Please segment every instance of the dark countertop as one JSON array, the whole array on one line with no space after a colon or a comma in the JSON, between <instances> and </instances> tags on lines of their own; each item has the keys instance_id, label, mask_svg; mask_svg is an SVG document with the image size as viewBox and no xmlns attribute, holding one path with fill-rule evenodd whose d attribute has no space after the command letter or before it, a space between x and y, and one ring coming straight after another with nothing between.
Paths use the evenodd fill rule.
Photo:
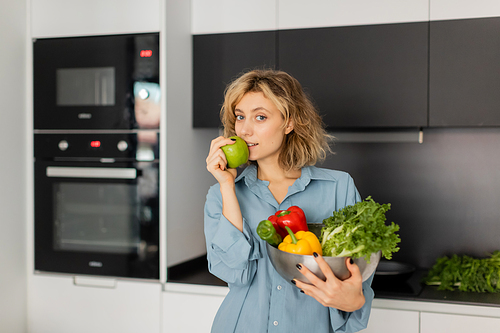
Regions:
<instances>
[{"instance_id":1,"label":"dark countertop","mask_svg":"<svg viewBox=\"0 0 500 333\"><path fill-rule=\"evenodd\" d=\"M455 291L440 291L434 286L426 286L420 283L420 281L427 271L425 270L417 270L407 281L403 282L385 281L382 276L375 276L372 287L375 293L375 298L401 300L448 303L455 304L500 307L500 293L478 293ZM208 272L206 257L203 256L168 268L167 282L216 286L228 286L225 282L219 279Z\"/></svg>"}]
</instances>

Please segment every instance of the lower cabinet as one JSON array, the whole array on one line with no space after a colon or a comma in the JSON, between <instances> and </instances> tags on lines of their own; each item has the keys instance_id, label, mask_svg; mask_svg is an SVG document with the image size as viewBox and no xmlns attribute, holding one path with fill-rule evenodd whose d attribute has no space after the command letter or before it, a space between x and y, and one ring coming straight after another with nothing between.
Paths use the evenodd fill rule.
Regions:
<instances>
[{"instance_id":1,"label":"lower cabinet","mask_svg":"<svg viewBox=\"0 0 500 333\"><path fill-rule=\"evenodd\" d=\"M102 278L77 278L66 276L35 275L30 278L28 298L28 321L29 333L107 333L111 332L130 333L144 332L151 333L159 333L161 316L161 294L162 287L161 283L117 280Z\"/></svg>"},{"instance_id":2,"label":"lower cabinet","mask_svg":"<svg viewBox=\"0 0 500 333\"><path fill-rule=\"evenodd\" d=\"M467 332L498 333L500 330L500 318L484 317L449 314L431 313L421 312L420 317L421 322L420 333L444 333L451 332L456 333Z\"/></svg>"},{"instance_id":3,"label":"lower cabinet","mask_svg":"<svg viewBox=\"0 0 500 333\"><path fill-rule=\"evenodd\" d=\"M158 283L154 283L96 278L77 278L65 276L56 276L34 275L30 280L28 319L29 333L106 333L110 332L131 333L141 332L154 333L167 333L190 332L209 333L215 316L229 289L222 287L168 283L165 287ZM362 333L446 333L450 332L457 333L479 332L486 333L500 332L500 308L462 305L442 303L403 301L375 298L368 326Z\"/></svg>"},{"instance_id":4,"label":"lower cabinet","mask_svg":"<svg viewBox=\"0 0 500 333\"><path fill-rule=\"evenodd\" d=\"M224 299L224 296L220 296L196 294L192 294L180 292L163 292L163 314L162 333L194 332L205 333L210 332L213 320L219 307Z\"/></svg>"},{"instance_id":5,"label":"lower cabinet","mask_svg":"<svg viewBox=\"0 0 500 333\"><path fill-rule=\"evenodd\" d=\"M402 307L400 303L385 300L384 305L378 305L404 309L378 308L375 303L371 311L368 327L360 332L365 333L450 333L467 333L471 332L492 333L499 333L500 317L496 317L496 312L488 312L495 317L481 316L476 308L456 305L416 302L404 302ZM210 332L213 320L224 298L223 292L219 295L203 294L202 290L198 288L191 293L187 290L163 292L162 325L162 333L193 332L206 333ZM425 309L429 311L446 311L450 310L457 313L424 312ZM466 314L468 310L473 310L474 315Z\"/></svg>"},{"instance_id":6,"label":"lower cabinet","mask_svg":"<svg viewBox=\"0 0 500 333\"><path fill-rule=\"evenodd\" d=\"M381 332L388 333L399 333L403 332L408 333L419 333L419 311L407 311L387 309L372 308L369 323L367 328L360 332L367 333L377 333Z\"/></svg>"}]
</instances>

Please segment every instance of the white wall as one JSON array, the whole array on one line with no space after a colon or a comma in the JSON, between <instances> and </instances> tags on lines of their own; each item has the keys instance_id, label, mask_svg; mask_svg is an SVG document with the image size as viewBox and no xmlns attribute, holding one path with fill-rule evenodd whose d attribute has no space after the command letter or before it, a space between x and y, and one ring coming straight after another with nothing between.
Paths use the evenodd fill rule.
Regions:
<instances>
[{"instance_id":1,"label":"white wall","mask_svg":"<svg viewBox=\"0 0 500 333\"><path fill-rule=\"evenodd\" d=\"M27 294L26 249L26 166L27 162L26 133L26 34L27 14L25 1L18 1L0 0L0 99L2 103L0 110L0 256L0 331L13 333L26 331Z\"/></svg>"},{"instance_id":2,"label":"white wall","mask_svg":"<svg viewBox=\"0 0 500 333\"><path fill-rule=\"evenodd\" d=\"M166 35L167 45L167 172L167 262L170 266L206 253L203 228L203 210L205 199L209 187L216 181L207 170L205 161L211 140L218 135L218 129L193 129L192 124L192 54L191 47L192 41L190 19L190 1L167 0Z\"/></svg>"}]
</instances>

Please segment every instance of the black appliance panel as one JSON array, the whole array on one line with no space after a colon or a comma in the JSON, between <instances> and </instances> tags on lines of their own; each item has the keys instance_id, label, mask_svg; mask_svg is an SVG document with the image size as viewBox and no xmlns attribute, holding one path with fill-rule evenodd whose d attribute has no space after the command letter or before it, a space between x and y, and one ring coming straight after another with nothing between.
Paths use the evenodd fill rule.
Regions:
<instances>
[{"instance_id":1,"label":"black appliance panel","mask_svg":"<svg viewBox=\"0 0 500 333\"><path fill-rule=\"evenodd\" d=\"M132 160L141 159L137 157L141 150L150 150L148 156L152 156L147 160L159 160L159 133L156 131L138 131L138 133L124 133L120 134L98 133L77 134L71 133L49 134L35 134L34 147L34 156L38 159L51 160L55 159L86 160L100 160L104 158L113 158L116 160ZM143 140L144 136L148 138L148 141Z\"/></svg>"},{"instance_id":2,"label":"black appliance panel","mask_svg":"<svg viewBox=\"0 0 500 333\"><path fill-rule=\"evenodd\" d=\"M135 115L135 93L136 83L154 84L155 90L159 91L159 34L146 34L82 37L38 39L33 42L34 101L34 129L124 129L139 128Z\"/></svg>"},{"instance_id":3,"label":"black appliance panel","mask_svg":"<svg viewBox=\"0 0 500 333\"><path fill-rule=\"evenodd\" d=\"M159 164L157 159L139 161L135 157L140 149L146 149L138 134L98 134L35 134L35 271L120 277L154 279L159 279ZM112 149L116 142L129 141L128 152L121 152L118 148ZM63 151L55 153L63 139L68 142L67 152L72 152L65 156ZM91 142L100 142L104 150L94 150L86 151ZM153 157L154 153L144 155ZM151 150L157 149L151 146Z\"/></svg>"}]
</instances>

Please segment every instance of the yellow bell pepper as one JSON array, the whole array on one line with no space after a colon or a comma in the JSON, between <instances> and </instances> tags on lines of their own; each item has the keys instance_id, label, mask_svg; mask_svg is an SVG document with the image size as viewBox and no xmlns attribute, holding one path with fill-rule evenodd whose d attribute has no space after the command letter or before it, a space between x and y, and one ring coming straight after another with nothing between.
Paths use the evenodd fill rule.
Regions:
<instances>
[{"instance_id":1,"label":"yellow bell pepper","mask_svg":"<svg viewBox=\"0 0 500 333\"><path fill-rule=\"evenodd\" d=\"M321 245L316 235L309 231L298 231L295 235L289 227L285 227L289 234L284 238L283 242L279 243L278 249L286 252L297 254L306 255L312 255L314 251L322 256L322 250Z\"/></svg>"}]
</instances>

